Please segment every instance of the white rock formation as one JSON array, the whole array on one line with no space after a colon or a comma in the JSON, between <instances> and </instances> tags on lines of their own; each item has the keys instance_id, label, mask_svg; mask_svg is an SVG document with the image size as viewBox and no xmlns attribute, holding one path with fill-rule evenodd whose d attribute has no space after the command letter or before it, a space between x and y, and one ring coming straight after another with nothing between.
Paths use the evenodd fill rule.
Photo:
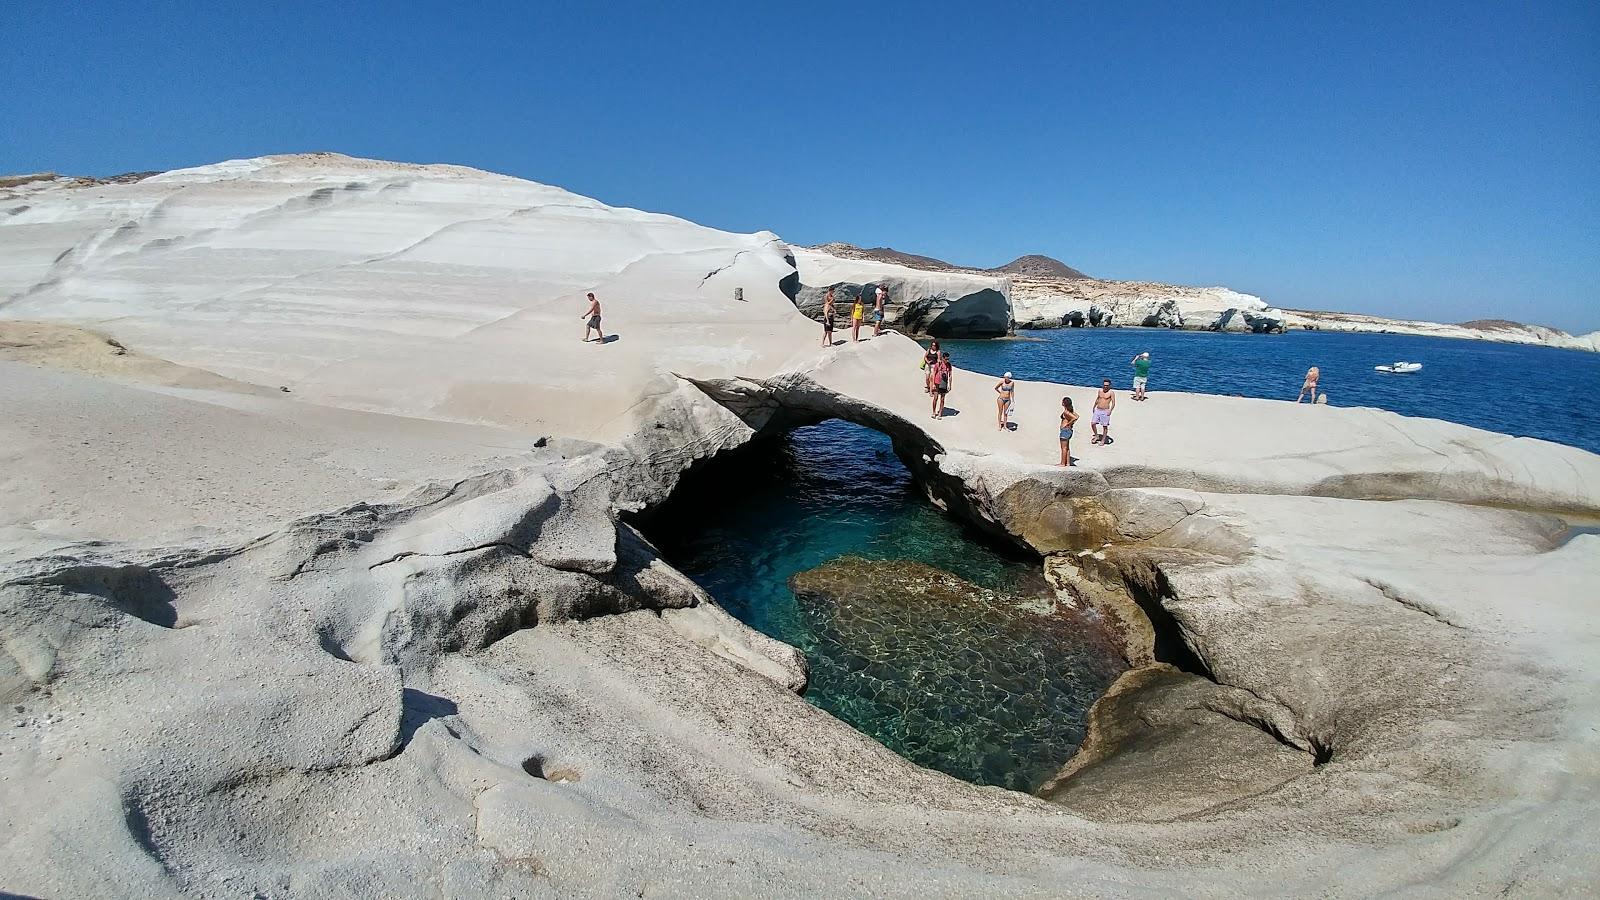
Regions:
<instances>
[{"instance_id":1,"label":"white rock formation","mask_svg":"<svg viewBox=\"0 0 1600 900\"><path fill-rule=\"evenodd\" d=\"M1091 388L1020 383L1012 433L993 429L991 379L958 371L946 420L927 419L911 341L894 335L827 351L778 285L795 272L774 236L729 234L488 173L317 156L238 161L124 184L37 181L0 188L0 720L0 890L38 896L1172 895L1584 893L1595 881L1600 635L1590 601L1600 587L1600 537L1570 533L1556 516L1600 517L1600 457L1563 446L1382 412L1167 393L1116 412L1112 447L1079 446L1080 468L1053 467L1060 396L1086 407ZM621 518L666 496L685 467L782 425L831 414L887 430L937 499L956 514L1046 554L1070 599L1129 616L1130 658L1175 641L1198 671L1133 686L1100 706L1092 752L1042 799L964 784L914 766L795 696L805 671L798 653L732 622ZM583 292L599 293L614 344L580 343Z\"/></svg>"},{"instance_id":2,"label":"white rock formation","mask_svg":"<svg viewBox=\"0 0 1600 900\"><path fill-rule=\"evenodd\" d=\"M557 188L458 167L376 163L331 155L244 160L157 175L134 184L69 186L34 181L3 200L0 317L88 324L115 322L114 336L147 354L248 382L291 388L299 399L345 407L455 420L515 425L562 424L568 433L587 437L628 433L630 408L647 382L674 367L695 364L734 372L775 351L718 339L728 328L793 319L766 301L780 296L778 282L794 272L774 234L732 235L660 214L613 208ZM631 361L598 378L581 375L603 347L581 343L586 290L599 293L608 324Z\"/></svg>"},{"instance_id":3,"label":"white rock formation","mask_svg":"<svg viewBox=\"0 0 1600 900\"><path fill-rule=\"evenodd\" d=\"M1219 287L1197 288L1141 282L1122 282L1093 279L1016 279L1013 290L1014 314L1019 328L1040 328L1097 326L1134 326L1202 329L1215 329L1229 310L1240 310L1256 314L1268 312L1268 305L1258 297Z\"/></svg>"},{"instance_id":4,"label":"white rock formation","mask_svg":"<svg viewBox=\"0 0 1600 900\"><path fill-rule=\"evenodd\" d=\"M1461 324L1445 324L1425 321L1392 319L1353 313L1341 313L1286 310L1283 316L1286 327L1345 332L1406 334L1471 340L1551 346L1556 348L1600 352L1600 331L1578 336L1557 329L1502 320L1490 320Z\"/></svg>"},{"instance_id":5,"label":"white rock formation","mask_svg":"<svg viewBox=\"0 0 1600 900\"><path fill-rule=\"evenodd\" d=\"M1011 320L1011 279L995 275L924 270L874 260L834 256L818 249L797 248L793 252L802 285L795 302L803 314L820 319L824 290L834 286L840 323L847 325L852 298L860 291L870 309L876 285L884 285L889 292L885 322L904 333L948 337L995 337L1007 334Z\"/></svg>"}]
</instances>

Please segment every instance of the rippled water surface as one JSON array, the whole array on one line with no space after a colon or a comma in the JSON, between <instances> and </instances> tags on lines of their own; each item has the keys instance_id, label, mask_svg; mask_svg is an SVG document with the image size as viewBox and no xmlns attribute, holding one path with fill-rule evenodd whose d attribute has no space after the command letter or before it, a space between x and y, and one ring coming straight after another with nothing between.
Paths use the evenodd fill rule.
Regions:
<instances>
[{"instance_id":1,"label":"rippled water surface","mask_svg":"<svg viewBox=\"0 0 1600 900\"><path fill-rule=\"evenodd\" d=\"M1537 437L1600 452L1600 354L1543 347L1401 335L1292 332L1282 335L1242 335L1127 328L1024 331L1020 340L944 342L958 366L996 376L1009 369L1018 378L1088 385L1110 376L1121 391L1131 388L1131 357L1142 351L1152 352L1151 391L1177 390L1294 400L1308 366L1321 368L1321 384L1333 405L1378 407L1406 415L1438 418L1512 435ZM1424 369L1410 376L1376 373L1372 367L1401 360L1423 363Z\"/></svg>"},{"instance_id":2,"label":"rippled water surface","mask_svg":"<svg viewBox=\"0 0 1600 900\"><path fill-rule=\"evenodd\" d=\"M1062 765L1082 739L1086 710L1125 666L1097 619L1056 609L1035 562L1006 558L923 499L882 435L858 426L830 421L745 450L693 474L645 529L670 562L692 576L740 620L803 651L812 667L807 699L919 764L974 782L1030 791Z\"/></svg>"}]
</instances>

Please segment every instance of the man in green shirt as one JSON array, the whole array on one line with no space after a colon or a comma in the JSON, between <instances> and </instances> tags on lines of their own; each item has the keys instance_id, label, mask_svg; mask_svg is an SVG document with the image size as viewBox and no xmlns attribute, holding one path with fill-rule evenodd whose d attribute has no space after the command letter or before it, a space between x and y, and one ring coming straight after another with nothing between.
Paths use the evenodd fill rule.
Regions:
<instances>
[{"instance_id":1,"label":"man in green shirt","mask_svg":"<svg viewBox=\"0 0 1600 900\"><path fill-rule=\"evenodd\" d=\"M1134 391L1132 399L1138 401L1147 400L1146 391L1147 380L1150 368L1150 352L1144 352L1132 358L1132 365L1134 369L1133 387Z\"/></svg>"}]
</instances>

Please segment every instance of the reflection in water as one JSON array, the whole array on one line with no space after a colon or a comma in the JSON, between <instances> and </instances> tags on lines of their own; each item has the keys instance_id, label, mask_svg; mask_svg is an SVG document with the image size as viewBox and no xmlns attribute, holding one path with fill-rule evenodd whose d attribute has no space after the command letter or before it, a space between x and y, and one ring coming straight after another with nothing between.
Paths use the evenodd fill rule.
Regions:
<instances>
[{"instance_id":1,"label":"reflection in water","mask_svg":"<svg viewBox=\"0 0 1600 900\"><path fill-rule=\"evenodd\" d=\"M985 545L922 498L881 434L841 422L828 422L725 458L689 478L644 528L669 561L691 576L743 622L804 651L813 670L807 699L919 764L978 783L1029 791L1066 761L1081 739L1087 709L1124 666L1100 624L1092 616L1059 609L1033 561L1008 558Z\"/></svg>"}]
</instances>

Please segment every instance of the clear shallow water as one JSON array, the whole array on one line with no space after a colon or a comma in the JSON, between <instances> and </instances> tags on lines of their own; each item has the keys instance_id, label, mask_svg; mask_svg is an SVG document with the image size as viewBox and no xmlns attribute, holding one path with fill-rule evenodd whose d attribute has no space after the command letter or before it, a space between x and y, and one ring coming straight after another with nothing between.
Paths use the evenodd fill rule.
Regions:
<instances>
[{"instance_id":1,"label":"clear shallow water","mask_svg":"<svg viewBox=\"0 0 1600 900\"><path fill-rule=\"evenodd\" d=\"M1062 765L1081 742L1087 709L1125 666L1098 619L1054 608L1036 562L1007 558L924 500L882 434L838 421L794 431L786 437L721 459L689 478L643 528L665 556L744 622L803 651L812 667L807 699L914 762L977 783L1030 791Z\"/></svg>"},{"instance_id":2,"label":"clear shallow water","mask_svg":"<svg viewBox=\"0 0 1600 900\"><path fill-rule=\"evenodd\" d=\"M1001 555L921 498L884 435L832 421L730 456L693 475L644 528L664 554L745 623L803 650L813 670L807 699L915 762L973 782L1030 791L1065 762L1081 740L1087 709L1124 667L1098 622L1051 609L1035 563ZM944 341L959 366L994 375L1009 370L1022 379L1094 384L1104 374L1127 391L1135 352L1152 352L1151 388L1293 400L1308 365L1319 365L1332 404L1371 406L1600 450L1600 354L1431 338L1298 332L1280 336L1235 335L1138 329L1071 329L1025 333L1032 341ZM1371 366L1401 359L1424 363L1423 372L1405 377L1379 374Z\"/></svg>"},{"instance_id":3,"label":"clear shallow water","mask_svg":"<svg viewBox=\"0 0 1600 900\"><path fill-rule=\"evenodd\" d=\"M1536 437L1600 452L1600 354L1540 347L1401 335L1292 332L1282 335L1241 335L1149 329L1068 329L1022 332L1023 340L941 342L958 366L996 376L1009 370L1018 378L1089 385L1109 376L1120 391L1131 389L1131 357L1144 350L1153 354L1149 389L1205 392L1294 401L1308 367L1321 367L1321 386L1332 405L1378 407L1406 415L1438 418L1512 435ZM1424 370L1407 376L1377 373L1372 366L1399 360L1421 362Z\"/></svg>"}]
</instances>

